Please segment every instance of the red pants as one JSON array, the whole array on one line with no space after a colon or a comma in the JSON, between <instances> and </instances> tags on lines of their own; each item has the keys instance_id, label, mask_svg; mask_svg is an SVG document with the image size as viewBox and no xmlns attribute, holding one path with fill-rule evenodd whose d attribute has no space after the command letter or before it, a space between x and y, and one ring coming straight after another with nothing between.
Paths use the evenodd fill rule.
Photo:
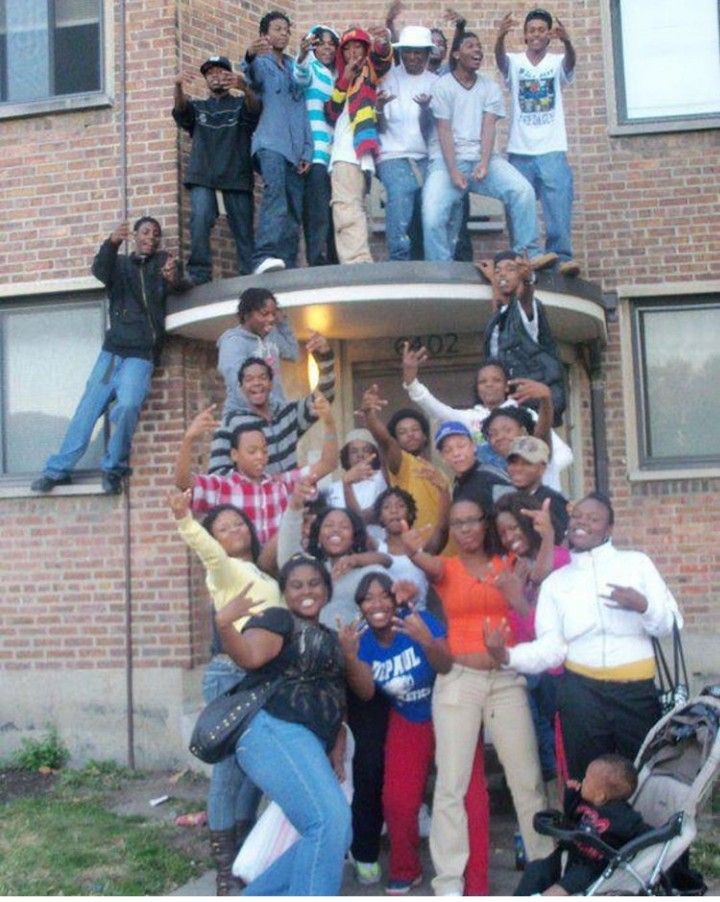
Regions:
<instances>
[{"instance_id":1,"label":"red pants","mask_svg":"<svg viewBox=\"0 0 720 902\"><path fill-rule=\"evenodd\" d=\"M434 753L434 735L431 721L420 723L411 722L392 709L390 715L385 750L385 771L383 791L383 807L390 840L389 880L411 880L422 873L419 853L418 815ZM488 798L485 780L482 740L477 746L472 775L465 802L468 819L470 852L465 875L465 895L488 895L489 821Z\"/></svg>"}]
</instances>

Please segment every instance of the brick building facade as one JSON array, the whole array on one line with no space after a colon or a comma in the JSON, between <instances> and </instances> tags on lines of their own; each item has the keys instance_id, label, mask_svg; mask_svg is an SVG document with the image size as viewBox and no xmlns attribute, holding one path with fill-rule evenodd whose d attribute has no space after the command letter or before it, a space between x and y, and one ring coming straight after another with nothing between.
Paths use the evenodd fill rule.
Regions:
<instances>
[{"instance_id":1,"label":"brick building facade","mask_svg":"<svg viewBox=\"0 0 720 902\"><path fill-rule=\"evenodd\" d=\"M201 571L177 535L165 503L175 451L189 417L220 394L213 345L180 330L168 340L135 440L130 494L117 497L102 496L96 475L45 498L29 493L30 469L10 461L12 448L43 444L42 423L14 418L10 375L0 389L4 454L0 479L3 590L0 594L0 757L52 721L78 757L123 757L128 746L142 765L183 759L183 736L196 705L210 627ZM663 466L649 454L637 426L646 394L638 378L639 306L648 301L651 311L687 304L717 322L720 212L717 126L651 131L618 125L612 103L612 0L567 0L554 4L579 53L576 84L565 96L571 159L576 179L575 242L584 277L604 292L608 342L589 346L559 335L571 369L572 442L578 461L571 487L575 495L594 486L597 473L593 451L607 452L607 466L600 464L616 506L618 544L644 550L654 559L683 606L694 669L706 674L715 668L712 647L720 626L720 556L712 527L720 520L720 448L717 389L685 397L685 406L706 408L709 433L707 455L675 456ZM96 247L118 222L150 212L162 221L166 248L187 250L187 204L180 169L188 145L170 118L174 75L182 70L190 95L205 93L198 65L215 51L240 60L265 6L231 0L102 0L103 90L80 109L0 108L5 237L0 252L0 340L12 376L39 394L55 379L44 354L56 340L48 314L102 297L88 272ZM339 313L331 328L342 386L336 405L341 425L351 428L355 374L371 373L370 359L387 359L397 333L375 334L372 354L353 353ZM326 20L339 29L356 20L352 5L334 0L283 4L295 23L291 50L309 25ZM485 47L484 72L493 73L494 24L507 7L493 2L467 17ZM215 279L234 276L234 253L225 223L215 229ZM470 372L475 328L456 328L453 305L446 303L439 325L459 333L463 358ZM407 23L439 24L436 3L410 0L403 15ZM33 318L25 346L33 352L18 362L12 344L18 312ZM306 381L303 360L284 375L287 389L304 392ZM362 8L364 24L381 23L386 4L371 0ZM504 235L478 233L474 241L485 251L504 245ZM73 406L85 377L85 369L70 380ZM301 333L313 315L308 302L297 323ZM375 236L374 251L383 260L382 236ZM679 319L678 346L683 347L683 319ZM126 717L131 694L134 718Z\"/></svg>"}]
</instances>

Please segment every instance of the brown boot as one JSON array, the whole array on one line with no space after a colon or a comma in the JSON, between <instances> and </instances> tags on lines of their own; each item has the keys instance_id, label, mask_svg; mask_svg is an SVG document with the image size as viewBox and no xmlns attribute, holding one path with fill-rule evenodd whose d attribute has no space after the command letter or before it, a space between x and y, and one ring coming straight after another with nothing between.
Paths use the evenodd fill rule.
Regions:
<instances>
[{"instance_id":1,"label":"brown boot","mask_svg":"<svg viewBox=\"0 0 720 902\"><path fill-rule=\"evenodd\" d=\"M235 829L219 831L210 831L210 843L211 853L215 863L217 873L216 880L216 896L230 896L240 888L231 870L236 854L235 837Z\"/></svg>"}]
</instances>

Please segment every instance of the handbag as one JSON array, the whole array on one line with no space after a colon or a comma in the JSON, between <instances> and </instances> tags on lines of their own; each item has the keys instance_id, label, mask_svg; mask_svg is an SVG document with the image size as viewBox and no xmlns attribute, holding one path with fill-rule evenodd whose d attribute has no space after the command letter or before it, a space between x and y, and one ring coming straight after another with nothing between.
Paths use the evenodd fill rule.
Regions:
<instances>
[{"instance_id":1,"label":"handbag","mask_svg":"<svg viewBox=\"0 0 720 902\"><path fill-rule=\"evenodd\" d=\"M189 745L190 752L205 763L214 764L233 754L238 739L252 718L265 704L280 684L280 677L274 677L251 689L234 688L212 700L201 712L193 730Z\"/></svg>"},{"instance_id":2,"label":"handbag","mask_svg":"<svg viewBox=\"0 0 720 902\"><path fill-rule=\"evenodd\" d=\"M653 636L652 643L656 666L657 693L663 716L667 714L687 701L689 697L689 682L681 636L676 617L673 622L673 667L671 672L666 656L658 639Z\"/></svg>"}]
</instances>

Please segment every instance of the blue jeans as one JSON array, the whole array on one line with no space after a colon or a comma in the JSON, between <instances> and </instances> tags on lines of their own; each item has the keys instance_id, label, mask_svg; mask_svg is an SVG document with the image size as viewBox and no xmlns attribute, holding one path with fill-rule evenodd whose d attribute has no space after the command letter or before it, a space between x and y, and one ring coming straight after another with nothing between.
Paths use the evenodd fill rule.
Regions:
<instances>
[{"instance_id":1,"label":"blue jeans","mask_svg":"<svg viewBox=\"0 0 720 902\"><path fill-rule=\"evenodd\" d=\"M525 250L531 258L539 254L535 198L531 185L516 169L498 155L492 155L485 179L479 180L472 178L472 172L478 162L458 161L458 168L468 179L468 187L464 192L453 184L443 158L438 158L430 162L428 174L423 191L422 213L423 217L425 256L426 260L451 261L453 257L462 217L462 198L469 191L501 200L505 207L512 239L512 248L521 255Z\"/></svg>"},{"instance_id":2,"label":"blue jeans","mask_svg":"<svg viewBox=\"0 0 720 902\"><path fill-rule=\"evenodd\" d=\"M573 175L565 152L552 152L545 154L532 156L526 155L508 154L508 160L531 184L542 205L546 234L546 250L557 253L562 262L573 258L571 230L573 197Z\"/></svg>"},{"instance_id":3,"label":"blue jeans","mask_svg":"<svg viewBox=\"0 0 720 902\"><path fill-rule=\"evenodd\" d=\"M209 829L218 831L232 829L236 822L251 821L255 819L261 793L239 768L234 757L230 756L214 765L212 769L207 804ZM203 699L206 704L236 686L245 675L245 671L238 667L225 655L217 655L206 666L203 676L202 689Z\"/></svg>"},{"instance_id":4,"label":"blue jeans","mask_svg":"<svg viewBox=\"0 0 720 902\"><path fill-rule=\"evenodd\" d=\"M69 425L59 452L49 457L44 468L44 475L57 479L69 475L88 447L96 422L105 412L114 398L115 402L110 415L110 420L113 427L106 451L101 462L101 470L121 475L130 472L129 461L132 440L143 402L149 392L154 365L152 361L132 357L122 358L105 351L101 351L89 378L83 395Z\"/></svg>"},{"instance_id":5,"label":"blue jeans","mask_svg":"<svg viewBox=\"0 0 720 902\"><path fill-rule=\"evenodd\" d=\"M237 742L236 755L238 763L248 776L273 800L279 805L300 835L299 839L264 872L247 886L244 895L334 896L339 894L345 856L351 841L351 824L350 809L320 740L307 727L278 719L261 710Z\"/></svg>"},{"instance_id":6,"label":"blue jeans","mask_svg":"<svg viewBox=\"0 0 720 902\"><path fill-rule=\"evenodd\" d=\"M302 211L304 185L303 178L282 154L266 149L260 149L254 158L263 179L264 187L260 206L253 261L255 267L268 257L281 258L288 268L294 268L296 264Z\"/></svg>"},{"instance_id":7,"label":"blue jeans","mask_svg":"<svg viewBox=\"0 0 720 902\"><path fill-rule=\"evenodd\" d=\"M331 191L330 175L325 164L313 163L304 178L303 207L303 230L305 242L305 251L308 267L338 263L334 242L334 234L330 209Z\"/></svg>"},{"instance_id":8,"label":"blue jeans","mask_svg":"<svg viewBox=\"0 0 720 902\"><path fill-rule=\"evenodd\" d=\"M198 284L209 281L212 276L212 257L210 241L210 233L219 213L215 189L199 186L191 186L190 191L191 216L190 221L191 251L188 266L190 277ZM237 191L223 191L222 194L229 225L235 242L240 275L252 272L253 234L253 197L251 192Z\"/></svg>"},{"instance_id":9,"label":"blue jeans","mask_svg":"<svg viewBox=\"0 0 720 902\"><path fill-rule=\"evenodd\" d=\"M420 203L422 187L408 158L381 161L377 165L378 174L386 192L385 223L385 236L390 260L409 260L413 258L412 251L411 226L414 212ZM415 161L423 179L427 170L427 159Z\"/></svg>"}]
</instances>

